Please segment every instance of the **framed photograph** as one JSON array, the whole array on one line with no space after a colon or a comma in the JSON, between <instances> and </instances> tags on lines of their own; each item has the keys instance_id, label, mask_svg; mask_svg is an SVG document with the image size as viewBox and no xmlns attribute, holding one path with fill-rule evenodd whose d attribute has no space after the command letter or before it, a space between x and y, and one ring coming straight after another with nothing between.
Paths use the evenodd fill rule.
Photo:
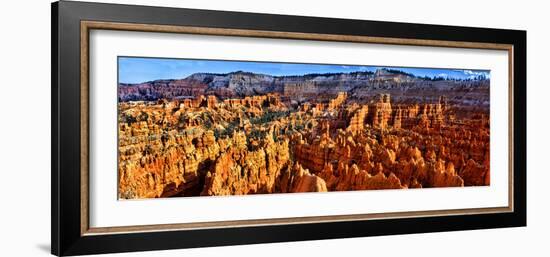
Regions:
<instances>
[{"instance_id":1,"label":"framed photograph","mask_svg":"<svg viewBox=\"0 0 550 257\"><path fill-rule=\"evenodd\" d=\"M73 255L400 234L526 226L526 31L293 16L61 1L52 4L52 254Z\"/></svg>"}]
</instances>

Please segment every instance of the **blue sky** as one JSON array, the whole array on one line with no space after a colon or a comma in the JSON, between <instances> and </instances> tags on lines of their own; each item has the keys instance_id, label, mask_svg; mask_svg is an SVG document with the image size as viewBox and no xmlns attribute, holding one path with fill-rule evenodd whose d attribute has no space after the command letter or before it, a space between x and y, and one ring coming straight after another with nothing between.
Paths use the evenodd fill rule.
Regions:
<instances>
[{"instance_id":1,"label":"blue sky","mask_svg":"<svg viewBox=\"0 0 550 257\"><path fill-rule=\"evenodd\" d=\"M309 73L328 73L366 71L374 71L381 68L388 68L400 70L418 76L441 77L445 77L461 79L473 78L479 75L484 75L490 79L490 72L486 70L444 69L428 68L418 68L371 66L345 65L309 64L280 63L264 62L234 61L201 60L183 59L149 58L127 57L118 57L119 71L119 83L137 83L150 81L160 79L182 79L194 73L202 72L215 73L227 73L237 71L244 71L278 76L289 75L303 75Z\"/></svg>"}]
</instances>

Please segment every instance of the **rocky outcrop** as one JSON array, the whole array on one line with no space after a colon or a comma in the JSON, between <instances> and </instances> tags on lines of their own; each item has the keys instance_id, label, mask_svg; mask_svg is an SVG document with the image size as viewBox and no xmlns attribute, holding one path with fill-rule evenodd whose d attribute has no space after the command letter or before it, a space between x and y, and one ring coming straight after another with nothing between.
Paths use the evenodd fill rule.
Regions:
<instances>
[{"instance_id":1,"label":"rocky outcrop","mask_svg":"<svg viewBox=\"0 0 550 257\"><path fill-rule=\"evenodd\" d=\"M284 193L315 192L327 192L327 187L325 181L321 178L315 175L312 175L307 169L303 169L299 163L297 163L290 168L286 170L286 172L282 173L279 181L278 181L280 192Z\"/></svg>"},{"instance_id":2,"label":"rocky outcrop","mask_svg":"<svg viewBox=\"0 0 550 257\"><path fill-rule=\"evenodd\" d=\"M471 186L490 185L490 176L489 169L487 169L489 164L487 159L485 165L478 164L474 159L470 159L465 165L460 174L463 179L464 177L464 184L467 186Z\"/></svg>"},{"instance_id":3,"label":"rocky outcrop","mask_svg":"<svg viewBox=\"0 0 550 257\"><path fill-rule=\"evenodd\" d=\"M328 104L328 110L331 111L335 110L341 106L345 101L347 97L347 93L345 92L339 92L336 98L330 100Z\"/></svg>"},{"instance_id":4,"label":"rocky outcrop","mask_svg":"<svg viewBox=\"0 0 550 257\"><path fill-rule=\"evenodd\" d=\"M347 130L352 132L353 133L361 132L364 128L365 122L368 112L368 107L367 105L363 105L362 107L357 109L353 114L349 121L349 126L348 124Z\"/></svg>"},{"instance_id":5,"label":"rocky outcrop","mask_svg":"<svg viewBox=\"0 0 550 257\"><path fill-rule=\"evenodd\" d=\"M339 165L337 170L334 170L332 165L326 165L323 171L318 175L326 181L329 188L333 191L367 190L386 189L400 189L405 188L397 177L392 172L387 177L383 172L379 172L375 175L372 175L364 170L360 170L356 163L350 166L348 165Z\"/></svg>"},{"instance_id":6,"label":"rocky outcrop","mask_svg":"<svg viewBox=\"0 0 550 257\"><path fill-rule=\"evenodd\" d=\"M390 101L390 94L380 94L378 101L370 106L371 111L369 119L370 119L374 127L379 128L385 129L389 124L390 119L392 114L392 109Z\"/></svg>"},{"instance_id":7,"label":"rocky outcrop","mask_svg":"<svg viewBox=\"0 0 550 257\"><path fill-rule=\"evenodd\" d=\"M208 85L192 79L186 79L182 80L160 80L136 84L127 84L121 83L118 87L118 99L123 102L130 101L155 100L162 99L173 99L184 96L194 96L203 95L208 87Z\"/></svg>"},{"instance_id":8,"label":"rocky outcrop","mask_svg":"<svg viewBox=\"0 0 550 257\"><path fill-rule=\"evenodd\" d=\"M125 199L182 196L234 195L255 194L442 187L480 186L490 184L489 114L487 110L452 104L442 97L436 101L411 103L405 102L393 103L389 94L382 94L372 101L341 93L327 99L306 100L295 96L276 93L220 99L217 95L198 95L186 98L120 102L118 130L119 134L118 158L119 198ZM209 75L193 78L198 83L217 83L224 86L221 79L209 81Z\"/></svg>"},{"instance_id":9,"label":"rocky outcrop","mask_svg":"<svg viewBox=\"0 0 550 257\"><path fill-rule=\"evenodd\" d=\"M256 150L252 151L247 150L246 141L243 134L237 134L243 139L241 143L232 146L217 159L214 164L213 169L206 174L206 180L201 195L235 195L265 193L271 193L276 192L277 182L280 178L281 171L287 169L289 162L288 142L284 141L276 143L272 140L268 140L260 142Z\"/></svg>"}]
</instances>

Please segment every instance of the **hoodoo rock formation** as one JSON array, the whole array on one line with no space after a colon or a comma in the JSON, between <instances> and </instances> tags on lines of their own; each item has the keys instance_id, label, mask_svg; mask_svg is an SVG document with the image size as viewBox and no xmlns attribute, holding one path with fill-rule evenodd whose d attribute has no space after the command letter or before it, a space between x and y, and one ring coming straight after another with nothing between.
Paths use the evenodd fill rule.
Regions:
<instances>
[{"instance_id":1,"label":"hoodoo rock formation","mask_svg":"<svg viewBox=\"0 0 550 257\"><path fill-rule=\"evenodd\" d=\"M278 193L475 186L490 185L489 110L482 103L488 93L479 88L470 91L467 101L443 90L432 92L426 82L401 74L382 71L375 73L345 74L347 83L334 84L343 74L318 75L307 77L277 77L240 72L225 74L195 74L184 80L150 82L137 85L119 85L118 150L119 198L125 199L179 196L236 195ZM367 82L372 86L369 96L358 85ZM466 82L448 81L458 88L466 87ZM394 98L394 85L402 86ZM483 88L485 81L476 81L479 87ZM406 90L415 91L409 95L403 94Z\"/></svg>"}]
</instances>

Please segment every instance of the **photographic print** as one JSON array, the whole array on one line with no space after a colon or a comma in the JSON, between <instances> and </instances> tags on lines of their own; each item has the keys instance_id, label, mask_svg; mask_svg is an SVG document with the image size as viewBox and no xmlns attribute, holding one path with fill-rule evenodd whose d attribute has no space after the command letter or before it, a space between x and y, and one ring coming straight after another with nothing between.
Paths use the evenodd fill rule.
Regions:
<instances>
[{"instance_id":1,"label":"photographic print","mask_svg":"<svg viewBox=\"0 0 550 257\"><path fill-rule=\"evenodd\" d=\"M426 188L480 186L490 186L490 71L461 68L390 67L371 65L320 64L130 57L120 56L118 62L118 199L235 195L394 189L422 190Z\"/></svg>"}]
</instances>

